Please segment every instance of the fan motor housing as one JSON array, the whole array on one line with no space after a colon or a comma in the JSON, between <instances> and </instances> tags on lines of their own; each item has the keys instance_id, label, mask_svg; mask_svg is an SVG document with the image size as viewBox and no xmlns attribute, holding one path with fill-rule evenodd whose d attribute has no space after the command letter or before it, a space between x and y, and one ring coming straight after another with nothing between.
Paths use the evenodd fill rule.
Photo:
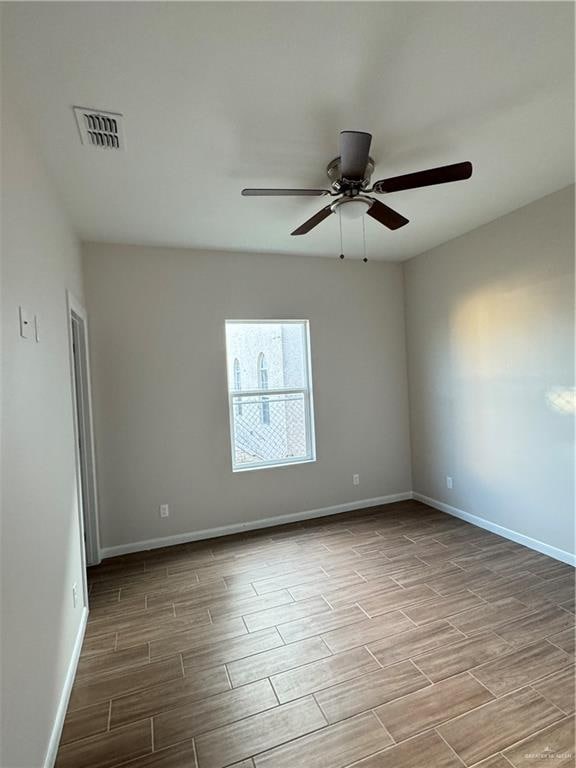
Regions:
<instances>
[{"instance_id":1,"label":"fan motor housing","mask_svg":"<svg viewBox=\"0 0 576 768\"><path fill-rule=\"evenodd\" d=\"M331 185L334 190L338 192L344 191L348 189L353 189L360 190L364 189L369 185L371 177L375 167L375 163L372 157L369 157L366 167L365 176L362 181L349 181L341 177L341 161L340 157L335 157L328 165L326 171L328 176L331 181Z\"/></svg>"}]
</instances>

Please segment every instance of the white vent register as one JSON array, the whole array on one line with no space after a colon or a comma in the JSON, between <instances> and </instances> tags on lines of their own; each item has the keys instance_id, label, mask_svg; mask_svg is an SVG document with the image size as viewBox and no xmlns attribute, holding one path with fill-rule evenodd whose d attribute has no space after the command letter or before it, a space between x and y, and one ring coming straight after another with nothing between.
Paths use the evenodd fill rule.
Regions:
<instances>
[{"instance_id":1,"label":"white vent register","mask_svg":"<svg viewBox=\"0 0 576 768\"><path fill-rule=\"evenodd\" d=\"M124 149L125 143L123 129L123 114L115 113L74 106L74 111L81 139L82 144L106 149Z\"/></svg>"}]
</instances>

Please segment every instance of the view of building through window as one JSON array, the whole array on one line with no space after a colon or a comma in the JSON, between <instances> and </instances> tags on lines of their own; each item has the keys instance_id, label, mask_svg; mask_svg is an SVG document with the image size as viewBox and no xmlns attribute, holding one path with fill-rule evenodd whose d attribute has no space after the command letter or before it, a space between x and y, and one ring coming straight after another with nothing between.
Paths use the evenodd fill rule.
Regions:
<instances>
[{"instance_id":1,"label":"view of building through window","mask_svg":"<svg viewBox=\"0 0 576 768\"><path fill-rule=\"evenodd\" d=\"M226 321L227 360L232 437L233 469L241 469L314 460L314 446L308 344L308 321Z\"/></svg>"}]
</instances>

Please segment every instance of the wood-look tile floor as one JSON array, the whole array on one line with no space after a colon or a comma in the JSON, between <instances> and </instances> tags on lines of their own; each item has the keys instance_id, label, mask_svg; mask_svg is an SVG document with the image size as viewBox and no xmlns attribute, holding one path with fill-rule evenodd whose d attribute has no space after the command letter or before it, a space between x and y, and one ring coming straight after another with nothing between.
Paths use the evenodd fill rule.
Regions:
<instances>
[{"instance_id":1,"label":"wood-look tile floor","mask_svg":"<svg viewBox=\"0 0 576 768\"><path fill-rule=\"evenodd\" d=\"M57 759L57 768L348 768L525 768L574 766L574 573L571 567L413 501L276 528L115 558L90 571L90 617Z\"/></svg>"}]
</instances>

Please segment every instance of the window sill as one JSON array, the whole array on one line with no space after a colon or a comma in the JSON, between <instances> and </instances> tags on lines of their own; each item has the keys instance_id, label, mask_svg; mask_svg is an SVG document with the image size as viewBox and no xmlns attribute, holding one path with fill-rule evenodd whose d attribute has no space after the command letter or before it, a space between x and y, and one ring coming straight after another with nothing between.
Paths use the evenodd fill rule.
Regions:
<instances>
[{"instance_id":1,"label":"window sill","mask_svg":"<svg viewBox=\"0 0 576 768\"><path fill-rule=\"evenodd\" d=\"M316 462L316 457L308 458L286 462L270 463L251 466L239 467L233 467L232 471L234 474L266 469L272 469L292 467Z\"/></svg>"}]
</instances>

